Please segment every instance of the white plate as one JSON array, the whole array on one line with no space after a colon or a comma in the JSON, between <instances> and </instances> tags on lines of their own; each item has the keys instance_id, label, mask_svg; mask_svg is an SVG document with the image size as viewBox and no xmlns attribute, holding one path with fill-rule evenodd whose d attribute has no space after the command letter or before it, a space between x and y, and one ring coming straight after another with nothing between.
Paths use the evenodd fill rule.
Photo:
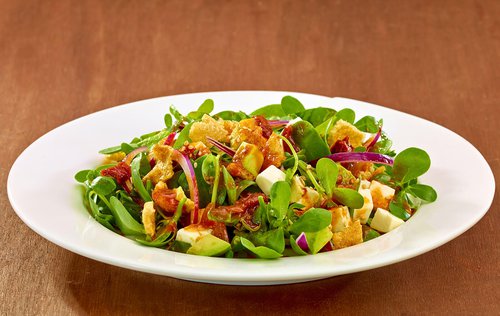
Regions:
<instances>
[{"instance_id":1,"label":"white plate","mask_svg":"<svg viewBox=\"0 0 500 316\"><path fill-rule=\"evenodd\" d=\"M110 264L135 270L201 282L248 285L291 283L324 278L371 269L408 259L433 249L456 237L471 227L486 213L492 202L495 186L493 174L485 159L470 143L451 131L431 122L394 110L354 100L288 92L235 91L187 94L140 101L108 109L77 119L51 131L30 145L19 157L11 168L7 185L9 198L14 209L22 220L36 232L57 245L84 256ZM273 260L212 258L182 254L154 248L145 247L110 231L92 219L83 206L78 188L72 177L77 171L95 166L101 162L97 150L130 140L134 137L163 127L163 117L171 103L184 113L194 109L207 98L213 98L217 110L240 109L247 112L264 105L279 102L287 93L296 97L307 107L328 106L338 109L348 107L356 111L358 118L368 114L384 120L384 129L393 140L396 151L413 146L423 148L430 154L432 161L431 170L420 180L435 187L439 196L436 202L423 207L406 223L390 233L371 241L345 249L311 256L284 258Z\"/></svg>"}]
</instances>

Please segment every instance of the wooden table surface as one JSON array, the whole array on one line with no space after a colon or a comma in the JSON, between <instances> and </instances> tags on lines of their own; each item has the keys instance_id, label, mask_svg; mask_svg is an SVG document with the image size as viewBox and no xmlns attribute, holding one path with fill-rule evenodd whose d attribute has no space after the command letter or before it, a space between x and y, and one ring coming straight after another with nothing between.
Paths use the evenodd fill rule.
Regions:
<instances>
[{"instance_id":1,"label":"wooden table surface","mask_svg":"<svg viewBox=\"0 0 500 316\"><path fill-rule=\"evenodd\" d=\"M353 98L387 106L428 119L451 129L466 138L482 152L499 180L500 162L499 129L500 107L500 0L471 1L452 0L428 1L141 1L30 1L0 0L0 146L3 152L0 157L1 197L0 315L137 314L160 315L228 313L235 314L294 314L314 312L318 314L500 314L500 259L498 226L500 203L498 197L484 218L474 227L456 239L435 250L407 261L374 270L296 285L257 287L237 287L200 284L126 270L84 258L52 244L32 231L16 216L8 200L5 185L10 167L22 150L43 134L65 122L98 110L141 99L189 92L223 90L287 90Z\"/></svg>"}]
</instances>

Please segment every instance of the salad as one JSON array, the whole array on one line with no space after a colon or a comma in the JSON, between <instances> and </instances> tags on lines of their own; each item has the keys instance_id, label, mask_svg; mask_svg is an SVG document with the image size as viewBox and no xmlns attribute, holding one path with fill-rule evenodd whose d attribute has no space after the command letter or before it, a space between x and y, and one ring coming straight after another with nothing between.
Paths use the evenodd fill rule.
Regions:
<instances>
[{"instance_id":1,"label":"salad","mask_svg":"<svg viewBox=\"0 0 500 316\"><path fill-rule=\"evenodd\" d=\"M370 116L357 119L354 111L347 108L336 111L327 107L306 108L293 96L284 96L279 104L267 105L248 114L240 111L224 111L213 114L214 101L206 99L197 110L182 115L173 105L164 118L165 128L100 151L104 156L103 164L94 169L79 171L74 178L84 186L84 204L93 218L104 226L143 245L196 255L236 258L256 258L273 259L285 256L307 255L336 250L365 242L396 229L412 216L422 204L435 201L438 195L432 187L418 182L418 178L428 170L431 164L430 157L424 150L412 147L397 153L392 149L392 142L383 130L383 121Z\"/></svg>"}]
</instances>

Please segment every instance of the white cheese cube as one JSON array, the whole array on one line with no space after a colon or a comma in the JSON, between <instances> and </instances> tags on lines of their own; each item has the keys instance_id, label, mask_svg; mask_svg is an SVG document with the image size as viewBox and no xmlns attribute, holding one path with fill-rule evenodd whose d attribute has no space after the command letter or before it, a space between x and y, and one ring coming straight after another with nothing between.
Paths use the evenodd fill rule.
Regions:
<instances>
[{"instance_id":1,"label":"white cheese cube","mask_svg":"<svg viewBox=\"0 0 500 316\"><path fill-rule=\"evenodd\" d=\"M360 223L365 224L366 224L367 221L373 209L373 202L371 194L369 189L361 189L361 187L358 191L363 197L364 201L364 205L359 209L354 209L353 214L353 220L355 221L359 219Z\"/></svg>"},{"instance_id":2,"label":"white cheese cube","mask_svg":"<svg viewBox=\"0 0 500 316\"><path fill-rule=\"evenodd\" d=\"M286 177L285 173L273 165L271 165L259 174L256 178L256 182L260 189L267 195L271 194L270 193L271 188L274 183L280 181L284 181Z\"/></svg>"},{"instance_id":3,"label":"white cheese cube","mask_svg":"<svg viewBox=\"0 0 500 316\"><path fill-rule=\"evenodd\" d=\"M178 230L176 237L176 240L179 241L188 243L192 245L195 242L201 237L205 235L211 234L212 230L213 229L206 228L200 225L194 224Z\"/></svg>"},{"instance_id":4,"label":"white cheese cube","mask_svg":"<svg viewBox=\"0 0 500 316\"><path fill-rule=\"evenodd\" d=\"M298 203L304 205L303 210L307 210L312 207L314 207L319 200L320 196L318 192L313 189L309 187L306 187L304 181L301 177L296 175L292 179L291 191L291 195L290 202L293 203Z\"/></svg>"},{"instance_id":5,"label":"white cheese cube","mask_svg":"<svg viewBox=\"0 0 500 316\"><path fill-rule=\"evenodd\" d=\"M341 207L337 207L330 209L330 210L332 214L332 223L331 221L332 228L332 232L339 232L344 231L345 228L349 226L351 220L348 208L347 206L339 206Z\"/></svg>"},{"instance_id":6,"label":"white cheese cube","mask_svg":"<svg viewBox=\"0 0 500 316\"><path fill-rule=\"evenodd\" d=\"M384 208L384 209L388 208L390 202L393 198L396 190L392 188L377 181L373 180L370 186L370 192L372 197L374 208Z\"/></svg>"},{"instance_id":7,"label":"white cheese cube","mask_svg":"<svg viewBox=\"0 0 500 316\"><path fill-rule=\"evenodd\" d=\"M315 206L319 200L320 196L318 192L311 188L307 187L306 186L305 191L305 192L302 196L297 202L298 203L304 206L303 210L307 210Z\"/></svg>"},{"instance_id":8,"label":"white cheese cube","mask_svg":"<svg viewBox=\"0 0 500 316\"><path fill-rule=\"evenodd\" d=\"M370 227L376 230L381 232L386 233L396 228L405 222L403 220L393 215L388 211L382 208L378 208L371 222Z\"/></svg>"},{"instance_id":9,"label":"white cheese cube","mask_svg":"<svg viewBox=\"0 0 500 316\"><path fill-rule=\"evenodd\" d=\"M366 180L361 180L360 183L359 189L369 189L370 185L370 181Z\"/></svg>"}]
</instances>

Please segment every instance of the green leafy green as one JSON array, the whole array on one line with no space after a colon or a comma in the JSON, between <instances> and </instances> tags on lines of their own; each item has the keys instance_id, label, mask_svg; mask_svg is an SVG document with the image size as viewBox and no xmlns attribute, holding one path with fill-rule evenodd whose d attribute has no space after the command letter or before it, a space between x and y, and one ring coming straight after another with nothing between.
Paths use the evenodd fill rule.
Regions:
<instances>
[{"instance_id":1,"label":"green leafy green","mask_svg":"<svg viewBox=\"0 0 500 316\"><path fill-rule=\"evenodd\" d=\"M272 104L260 108L256 110L251 113L251 116L254 116L261 115L269 119L270 118L281 118L285 116L286 116L286 114L283 109L281 104Z\"/></svg>"},{"instance_id":2,"label":"green leafy green","mask_svg":"<svg viewBox=\"0 0 500 316\"><path fill-rule=\"evenodd\" d=\"M242 192L251 187L252 186L256 185L256 183L254 181L250 180L240 180L242 181L238 182L236 194L236 199L238 199Z\"/></svg>"},{"instance_id":3,"label":"green leafy green","mask_svg":"<svg viewBox=\"0 0 500 316\"><path fill-rule=\"evenodd\" d=\"M243 237L240 238L240 239L242 246L254 254L258 257L264 259L275 259L283 256L281 254L274 250L270 248L264 246L260 246L256 247L251 241Z\"/></svg>"},{"instance_id":4,"label":"green leafy green","mask_svg":"<svg viewBox=\"0 0 500 316\"><path fill-rule=\"evenodd\" d=\"M224 184L226 188L227 192L228 200L231 205L235 203L237 199L237 191L236 184L233 178L229 173L225 167L223 165L222 169Z\"/></svg>"},{"instance_id":5,"label":"green leafy green","mask_svg":"<svg viewBox=\"0 0 500 316\"><path fill-rule=\"evenodd\" d=\"M108 177L99 176L94 179L90 185L90 189L91 188L96 192L101 195L105 196L111 193L115 190L116 186L116 185L113 179L109 177Z\"/></svg>"},{"instance_id":6,"label":"green leafy green","mask_svg":"<svg viewBox=\"0 0 500 316\"><path fill-rule=\"evenodd\" d=\"M290 245L294 252L299 255L307 255L308 253L303 250L297 245L295 237L292 234L290 237Z\"/></svg>"},{"instance_id":7,"label":"green leafy green","mask_svg":"<svg viewBox=\"0 0 500 316\"><path fill-rule=\"evenodd\" d=\"M364 117L357 121L354 125L358 129L363 132L372 133L377 133L379 128L379 125L376 120L373 116L364 116Z\"/></svg>"},{"instance_id":8,"label":"green leafy green","mask_svg":"<svg viewBox=\"0 0 500 316\"><path fill-rule=\"evenodd\" d=\"M425 201L430 202L434 202L437 198L437 194L435 190L430 186L422 184L413 184L406 189L413 194L413 195Z\"/></svg>"},{"instance_id":9,"label":"green leafy green","mask_svg":"<svg viewBox=\"0 0 500 316\"><path fill-rule=\"evenodd\" d=\"M224 120L241 121L241 120L249 118L249 116L243 112L241 111L238 112L234 111L222 111L212 116L215 118L219 118Z\"/></svg>"},{"instance_id":10,"label":"green leafy green","mask_svg":"<svg viewBox=\"0 0 500 316\"><path fill-rule=\"evenodd\" d=\"M296 144L304 151L305 157L307 162L326 156L330 154L330 150L327 144L323 141L318 133L312 125L312 124L306 121L299 121L292 125L292 136Z\"/></svg>"},{"instance_id":11,"label":"green leafy green","mask_svg":"<svg viewBox=\"0 0 500 316\"><path fill-rule=\"evenodd\" d=\"M392 202L389 204L389 208L390 212L391 213L395 216L406 221L410 216L402 206L397 204L397 203Z\"/></svg>"},{"instance_id":12,"label":"green leafy green","mask_svg":"<svg viewBox=\"0 0 500 316\"><path fill-rule=\"evenodd\" d=\"M316 172L318 177L321 184L324 189L327 196L331 198L333 193L336 186L337 179L338 175L338 167L336 163L330 159L326 158L322 158L317 161L316 167Z\"/></svg>"},{"instance_id":13,"label":"green leafy green","mask_svg":"<svg viewBox=\"0 0 500 316\"><path fill-rule=\"evenodd\" d=\"M214 183L215 177L215 173L217 161L216 156L211 155L207 155L202 164L202 172L203 178L205 182L211 185Z\"/></svg>"},{"instance_id":14,"label":"green leafy green","mask_svg":"<svg viewBox=\"0 0 500 316\"><path fill-rule=\"evenodd\" d=\"M135 189L142 199L146 202L150 201L152 200L142 181L142 179L140 173L140 167L141 157L139 156L132 160L131 166L132 182L133 185Z\"/></svg>"},{"instance_id":15,"label":"green leafy green","mask_svg":"<svg viewBox=\"0 0 500 316\"><path fill-rule=\"evenodd\" d=\"M172 125L173 122L172 117L171 115L167 113L164 117L164 121L166 128L170 129Z\"/></svg>"},{"instance_id":16,"label":"green leafy green","mask_svg":"<svg viewBox=\"0 0 500 316\"><path fill-rule=\"evenodd\" d=\"M380 233L372 229L369 229L365 234L363 240L365 242L378 237L380 236Z\"/></svg>"},{"instance_id":17,"label":"green leafy green","mask_svg":"<svg viewBox=\"0 0 500 316\"><path fill-rule=\"evenodd\" d=\"M279 253L281 253L284 251L285 247L284 231L282 227L275 229L264 232L259 232L254 235L253 238L254 243L257 245L265 246L274 250Z\"/></svg>"},{"instance_id":18,"label":"green leafy green","mask_svg":"<svg viewBox=\"0 0 500 316\"><path fill-rule=\"evenodd\" d=\"M357 209L362 207L364 203L364 201L363 197L360 193L355 190L347 188L335 188L332 195L334 199L342 204L351 208Z\"/></svg>"},{"instance_id":19,"label":"green leafy green","mask_svg":"<svg viewBox=\"0 0 500 316\"><path fill-rule=\"evenodd\" d=\"M88 180L87 179L88 174L94 170L82 170L78 172L77 172L74 177L76 181L80 183L83 183Z\"/></svg>"},{"instance_id":20,"label":"green leafy green","mask_svg":"<svg viewBox=\"0 0 500 316\"><path fill-rule=\"evenodd\" d=\"M336 116L336 121L337 121L341 119L349 123L354 124L355 118L355 113L352 109L346 108L344 108L336 113L335 118Z\"/></svg>"},{"instance_id":21,"label":"green leafy green","mask_svg":"<svg viewBox=\"0 0 500 316\"><path fill-rule=\"evenodd\" d=\"M116 153L121 151L121 146L115 146L107 148L106 148L99 151L100 154L111 154Z\"/></svg>"},{"instance_id":22,"label":"green leafy green","mask_svg":"<svg viewBox=\"0 0 500 316\"><path fill-rule=\"evenodd\" d=\"M143 238L145 237L139 237L135 238L136 241L141 244L146 246L153 247L161 247L165 246L173 239L174 235L170 232L166 232L157 237L153 240L152 241L149 237Z\"/></svg>"},{"instance_id":23,"label":"green leafy green","mask_svg":"<svg viewBox=\"0 0 500 316\"><path fill-rule=\"evenodd\" d=\"M423 150L418 148L411 147L402 151L395 157L392 171L394 178L402 183L406 183L422 175L427 172L429 168L431 163L429 155Z\"/></svg>"},{"instance_id":24,"label":"green leafy green","mask_svg":"<svg viewBox=\"0 0 500 316\"><path fill-rule=\"evenodd\" d=\"M305 109L301 102L295 98L291 96L286 96L282 98L281 103L282 108L286 115L287 114L295 114L306 111L305 110Z\"/></svg>"},{"instance_id":25,"label":"green leafy green","mask_svg":"<svg viewBox=\"0 0 500 316\"><path fill-rule=\"evenodd\" d=\"M93 217L101 224L107 228L113 231L115 231L114 226L110 223L112 223L114 219L112 215L104 214L102 213L101 209L97 203L98 194L93 191L89 191L87 195L88 206L89 206L91 212Z\"/></svg>"},{"instance_id":26,"label":"green leafy green","mask_svg":"<svg viewBox=\"0 0 500 316\"><path fill-rule=\"evenodd\" d=\"M308 109L300 113L298 113L298 116L304 120L310 122L314 127L318 126L332 117L337 113L334 109L322 107L318 107L316 108Z\"/></svg>"},{"instance_id":27,"label":"green leafy green","mask_svg":"<svg viewBox=\"0 0 500 316\"><path fill-rule=\"evenodd\" d=\"M184 119L184 117L172 104L169 108L170 112L174 117L177 121L183 121Z\"/></svg>"},{"instance_id":28,"label":"green leafy green","mask_svg":"<svg viewBox=\"0 0 500 316\"><path fill-rule=\"evenodd\" d=\"M311 208L298 218L298 220L291 225L289 229L290 232L298 235L303 232L316 232L321 230L331 224L332 216L331 212L327 210L319 208Z\"/></svg>"},{"instance_id":29,"label":"green leafy green","mask_svg":"<svg viewBox=\"0 0 500 316\"><path fill-rule=\"evenodd\" d=\"M126 236L142 235L145 233L142 225L136 221L134 219L121 203L115 196L111 196L110 200L111 210L117 226Z\"/></svg>"},{"instance_id":30,"label":"green leafy green","mask_svg":"<svg viewBox=\"0 0 500 316\"><path fill-rule=\"evenodd\" d=\"M214 107L214 101L211 99L206 99L200 106L198 109L199 112L203 112L204 113L209 114L213 111Z\"/></svg>"},{"instance_id":31,"label":"green leafy green","mask_svg":"<svg viewBox=\"0 0 500 316\"><path fill-rule=\"evenodd\" d=\"M186 141L189 142L191 141L189 137L189 133L193 122L187 124L178 135L178 136L172 147L176 149L178 149L182 147Z\"/></svg>"},{"instance_id":32,"label":"green leafy green","mask_svg":"<svg viewBox=\"0 0 500 316\"><path fill-rule=\"evenodd\" d=\"M210 201L211 197L210 192L210 185L205 182L203 175L202 168L204 160L208 157L210 157L208 154L197 159L193 165L197 182L200 208L203 208L207 206Z\"/></svg>"},{"instance_id":33,"label":"green leafy green","mask_svg":"<svg viewBox=\"0 0 500 316\"><path fill-rule=\"evenodd\" d=\"M290 186L286 181L278 181L272 185L270 193L270 204L271 208L270 211L270 215L276 219L276 225L279 225L284 219L288 211L288 207L290 202L291 191Z\"/></svg>"}]
</instances>

